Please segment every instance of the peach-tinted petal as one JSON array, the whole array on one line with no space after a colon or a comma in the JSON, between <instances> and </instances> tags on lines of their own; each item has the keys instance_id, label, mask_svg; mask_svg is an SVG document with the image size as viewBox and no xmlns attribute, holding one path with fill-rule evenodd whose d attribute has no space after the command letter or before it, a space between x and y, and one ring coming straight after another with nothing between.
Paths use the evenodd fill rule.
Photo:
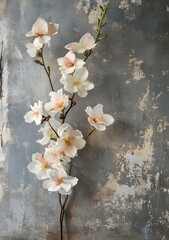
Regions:
<instances>
[{"instance_id":1,"label":"peach-tinted petal","mask_svg":"<svg viewBox=\"0 0 169 240\"><path fill-rule=\"evenodd\" d=\"M77 52L79 43L77 42L73 42L65 46L65 48L73 52Z\"/></svg>"},{"instance_id":2,"label":"peach-tinted petal","mask_svg":"<svg viewBox=\"0 0 169 240\"><path fill-rule=\"evenodd\" d=\"M24 116L25 122L30 123L34 121L34 116L32 111L27 112Z\"/></svg>"},{"instance_id":3,"label":"peach-tinted petal","mask_svg":"<svg viewBox=\"0 0 169 240\"><path fill-rule=\"evenodd\" d=\"M74 62L76 57L75 58L75 54L73 52L69 51L65 56L67 58L72 62Z\"/></svg>"},{"instance_id":4,"label":"peach-tinted petal","mask_svg":"<svg viewBox=\"0 0 169 240\"><path fill-rule=\"evenodd\" d=\"M58 32L59 25L55 23L52 23L48 24L48 35L51 36L57 34Z\"/></svg>"},{"instance_id":5,"label":"peach-tinted petal","mask_svg":"<svg viewBox=\"0 0 169 240\"><path fill-rule=\"evenodd\" d=\"M48 23L42 18L38 18L35 23L34 23L32 27L32 31L35 36L42 36L47 34L48 32Z\"/></svg>"},{"instance_id":6,"label":"peach-tinted petal","mask_svg":"<svg viewBox=\"0 0 169 240\"><path fill-rule=\"evenodd\" d=\"M30 31L26 33L26 37L30 37L34 36L33 32L31 31Z\"/></svg>"},{"instance_id":7,"label":"peach-tinted petal","mask_svg":"<svg viewBox=\"0 0 169 240\"><path fill-rule=\"evenodd\" d=\"M51 38L50 36L44 35L45 36L38 37L38 39L41 44L45 44L49 42Z\"/></svg>"}]
</instances>

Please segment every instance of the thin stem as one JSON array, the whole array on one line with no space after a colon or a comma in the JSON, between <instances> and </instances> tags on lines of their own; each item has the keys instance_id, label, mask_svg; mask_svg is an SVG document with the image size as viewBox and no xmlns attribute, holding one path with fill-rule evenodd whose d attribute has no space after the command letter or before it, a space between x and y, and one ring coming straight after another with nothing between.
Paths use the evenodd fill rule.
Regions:
<instances>
[{"instance_id":1,"label":"thin stem","mask_svg":"<svg viewBox=\"0 0 169 240\"><path fill-rule=\"evenodd\" d=\"M74 101L74 98L76 93L74 93L70 99L70 105L66 112L64 114L62 118L62 124L65 122L67 115L69 112L76 104Z\"/></svg>"},{"instance_id":2,"label":"thin stem","mask_svg":"<svg viewBox=\"0 0 169 240\"><path fill-rule=\"evenodd\" d=\"M67 201L68 201L69 195L67 195L63 203L62 202L62 196L59 192L59 197L60 211L60 240L63 240L63 222L65 213L65 209ZM72 165L70 162L69 175L71 175Z\"/></svg>"},{"instance_id":3,"label":"thin stem","mask_svg":"<svg viewBox=\"0 0 169 240\"><path fill-rule=\"evenodd\" d=\"M101 35L101 30L105 25L107 23L103 23L104 21L107 10L106 8L105 12L102 12L101 14L101 18L98 24L97 33L97 35L95 39L95 43L99 42L101 40L99 39ZM93 52L94 51L90 50L85 52L85 57L84 61L86 62L86 61Z\"/></svg>"},{"instance_id":4,"label":"thin stem","mask_svg":"<svg viewBox=\"0 0 169 240\"><path fill-rule=\"evenodd\" d=\"M53 127L50 123L48 119L48 123L51 128L54 132L59 139L59 136L55 129Z\"/></svg>"},{"instance_id":5,"label":"thin stem","mask_svg":"<svg viewBox=\"0 0 169 240\"><path fill-rule=\"evenodd\" d=\"M47 116L47 117L43 115L42 116L43 118L41 124L42 124L46 121L47 121L51 129L53 130L57 137L59 137L59 134L58 136L57 132L53 127L49 121L51 117L52 116Z\"/></svg>"},{"instance_id":6,"label":"thin stem","mask_svg":"<svg viewBox=\"0 0 169 240\"><path fill-rule=\"evenodd\" d=\"M46 66L43 53L44 48L44 44L41 50L41 57L43 66L48 77L49 81L52 91L54 91L54 86L53 88L52 80L50 76L50 74Z\"/></svg>"},{"instance_id":7,"label":"thin stem","mask_svg":"<svg viewBox=\"0 0 169 240\"><path fill-rule=\"evenodd\" d=\"M87 140L87 138L96 130L92 129L87 135L84 139Z\"/></svg>"}]
</instances>

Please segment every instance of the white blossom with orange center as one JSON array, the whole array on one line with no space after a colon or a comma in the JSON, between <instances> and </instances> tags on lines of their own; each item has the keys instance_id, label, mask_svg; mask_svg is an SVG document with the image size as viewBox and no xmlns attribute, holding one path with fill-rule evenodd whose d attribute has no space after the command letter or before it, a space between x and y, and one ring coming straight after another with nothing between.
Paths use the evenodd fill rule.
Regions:
<instances>
[{"instance_id":1,"label":"white blossom with orange center","mask_svg":"<svg viewBox=\"0 0 169 240\"><path fill-rule=\"evenodd\" d=\"M71 189L77 184L78 180L76 177L72 177L68 175L67 174L63 167L59 166L59 167L52 171L49 171L48 173L49 179L44 181L43 184L44 189L48 189L46 190L54 192L59 192L60 194L69 195L71 194Z\"/></svg>"},{"instance_id":2,"label":"white blossom with orange center","mask_svg":"<svg viewBox=\"0 0 169 240\"><path fill-rule=\"evenodd\" d=\"M57 131L58 127L61 125L59 121L55 120L55 118L51 117L53 118L50 118L48 122L45 123L44 127L41 127L39 131L40 132L43 134L43 138L39 140L37 140L37 144L38 143L42 145L45 145L51 141L49 140L56 138L56 134L55 131Z\"/></svg>"},{"instance_id":3,"label":"white blossom with orange center","mask_svg":"<svg viewBox=\"0 0 169 240\"><path fill-rule=\"evenodd\" d=\"M35 174L39 180L43 180L48 178L48 173L49 169L51 169L50 163L49 163L46 158L45 160L44 154L36 153L32 155L32 162L29 163L27 168L30 172Z\"/></svg>"},{"instance_id":4,"label":"white blossom with orange center","mask_svg":"<svg viewBox=\"0 0 169 240\"><path fill-rule=\"evenodd\" d=\"M65 168L70 161L71 161L69 156L66 156L66 155L62 146L58 144L54 141L50 141L50 145L45 149L45 154L44 152L45 159L49 160L48 161L52 166L52 168L54 168L59 165L65 166Z\"/></svg>"},{"instance_id":5,"label":"white blossom with orange center","mask_svg":"<svg viewBox=\"0 0 169 240\"><path fill-rule=\"evenodd\" d=\"M114 123L114 119L111 115L107 114L104 114L103 111L103 105L101 104L96 105L93 109L89 106L85 109L85 110L88 115L88 120L89 124L95 128L100 131L102 131L106 130L106 126L108 126Z\"/></svg>"},{"instance_id":6,"label":"white blossom with orange center","mask_svg":"<svg viewBox=\"0 0 169 240\"><path fill-rule=\"evenodd\" d=\"M69 74L73 73L76 69L82 68L85 63L83 60L84 59L80 59L76 58L75 54L73 52L69 51L65 56L57 59L57 61L60 67L59 68L62 74Z\"/></svg>"},{"instance_id":7,"label":"white blossom with orange center","mask_svg":"<svg viewBox=\"0 0 169 240\"><path fill-rule=\"evenodd\" d=\"M39 100L38 103L34 103L33 107L32 105L30 105L31 111L27 112L24 116L25 122L30 123L34 121L35 121L36 125L42 124L41 123L43 111L43 102Z\"/></svg>"},{"instance_id":8,"label":"white blossom with orange center","mask_svg":"<svg viewBox=\"0 0 169 240\"><path fill-rule=\"evenodd\" d=\"M63 89L60 89L56 92L50 92L51 100L48 104L47 102L44 107L47 112L50 116L54 116L56 114L60 112L65 108L68 106L69 100L68 95L64 94L63 93Z\"/></svg>"},{"instance_id":9,"label":"white blossom with orange center","mask_svg":"<svg viewBox=\"0 0 169 240\"><path fill-rule=\"evenodd\" d=\"M83 148L85 146L86 142L83 138L83 137L82 133L78 130L73 130L73 129L69 124L65 123L58 128L58 134L60 138L58 138L57 143L58 144L60 148L64 149L64 153L68 156L73 158L74 157L76 156L77 152L77 150L79 150Z\"/></svg>"},{"instance_id":10,"label":"white blossom with orange center","mask_svg":"<svg viewBox=\"0 0 169 240\"><path fill-rule=\"evenodd\" d=\"M80 54L80 53L84 53L85 51L93 49L97 44L96 43L94 37L89 33L85 33L87 34L84 34L81 38L79 42L73 42L65 46L65 48L73 52L76 52Z\"/></svg>"},{"instance_id":11,"label":"white blossom with orange center","mask_svg":"<svg viewBox=\"0 0 169 240\"><path fill-rule=\"evenodd\" d=\"M85 67L77 70L72 74L74 75L63 75L61 79L60 80L61 83L64 84L64 89L69 92L72 93L76 93L76 91L78 95L83 98L84 97L86 97L88 93L87 92L92 89L94 88L94 84L86 79L88 78L88 71Z\"/></svg>"},{"instance_id":12,"label":"white blossom with orange center","mask_svg":"<svg viewBox=\"0 0 169 240\"><path fill-rule=\"evenodd\" d=\"M58 33L58 29L59 25L55 23L49 23L49 24L42 18L38 18L34 24L33 25L31 31L30 31L25 35L28 37L36 36L41 44L44 44L48 42L49 40L50 42L51 36L52 36Z\"/></svg>"},{"instance_id":13,"label":"white blossom with orange center","mask_svg":"<svg viewBox=\"0 0 169 240\"><path fill-rule=\"evenodd\" d=\"M35 57L37 53L42 47L43 45L39 42L38 38L34 38L36 39L32 42L34 43L29 43L26 45L28 54L32 57Z\"/></svg>"}]
</instances>

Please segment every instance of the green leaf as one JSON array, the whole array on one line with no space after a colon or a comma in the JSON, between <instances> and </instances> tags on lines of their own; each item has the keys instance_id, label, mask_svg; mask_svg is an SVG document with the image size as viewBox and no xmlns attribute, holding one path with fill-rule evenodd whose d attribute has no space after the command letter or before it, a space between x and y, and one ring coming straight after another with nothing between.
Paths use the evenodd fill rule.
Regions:
<instances>
[{"instance_id":1,"label":"green leaf","mask_svg":"<svg viewBox=\"0 0 169 240\"><path fill-rule=\"evenodd\" d=\"M49 65L47 68L47 70L49 74L49 76L51 71Z\"/></svg>"},{"instance_id":2,"label":"green leaf","mask_svg":"<svg viewBox=\"0 0 169 240\"><path fill-rule=\"evenodd\" d=\"M37 51L36 54L37 57L42 57L42 55L41 51Z\"/></svg>"},{"instance_id":3,"label":"green leaf","mask_svg":"<svg viewBox=\"0 0 169 240\"><path fill-rule=\"evenodd\" d=\"M108 6L104 5L104 10L105 14L107 11L107 7Z\"/></svg>"},{"instance_id":4,"label":"green leaf","mask_svg":"<svg viewBox=\"0 0 169 240\"><path fill-rule=\"evenodd\" d=\"M102 5L99 6L102 11L104 11L104 9Z\"/></svg>"},{"instance_id":5,"label":"green leaf","mask_svg":"<svg viewBox=\"0 0 169 240\"><path fill-rule=\"evenodd\" d=\"M37 64L41 65L42 66L43 66L42 62L38 60L33 61Z\"/></svg>"},{"instance_id":6,"label":"green leaf","mask_svg":"<svg viewBox=\"0 0 169 240\"><path fill-rule=\"evenodd\" d=\"M100 24L101 20L99 18L97 21L98 27Z\"/></svg>"},{"instance_id":7,"label":"green leaf","mask_svg":"<svg viewBox=\"0 0 169 240\"><path fill-rule=\"evenodd\" d=\"M102 35L99 39L100 40L102 40L108 37L108 34L104 34L106 35Z\"/></svg>"}]
</instances>

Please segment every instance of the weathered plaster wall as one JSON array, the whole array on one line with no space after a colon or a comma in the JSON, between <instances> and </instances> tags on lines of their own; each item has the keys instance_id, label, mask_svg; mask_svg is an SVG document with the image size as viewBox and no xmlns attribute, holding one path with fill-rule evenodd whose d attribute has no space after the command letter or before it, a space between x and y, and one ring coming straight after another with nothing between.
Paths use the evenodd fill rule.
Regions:
<instances>
[{"instance_id":1,"label":"weathered plaster wall","mask_svg":"<svg viewBox=\"0 0 169 240\"><path fill-rule=\"evenodd\" d=\"M169 2L165 0L110 0L106 30L110 37L98 45L93 55L89 60L87 64L90 74L90 78L95 84L95 88L84 101L79 100L78 104L69 116L69 120L75 123L83 130L87 124L81 126L80 121L83 117L83 111L88 104L94 105L101 101L107 111L115 117L116 122L108 131L91 136L86 149L81 151L78 158L74 162L73 175L80 179L68 205L65 226L65 239L73 240L77 239L82 240L169 240L169 162L168 158L169 142ZM64 46L73 40L77 40L86 32L94 33L94 22L98 15L98 6L104 1L100 0L47 0L0 0L0 111L1 115L0 130L0 239L19 240L51 240L58 239L58 214L59 208L56 194L50 194L42 188L41 184L34 175L28 172L27 166L31 159L31 154L41 149L36 142L38 129L33 125L29 125L24 122L23 117L30 104L39 99L47 100L49 89L45 74L39 66L35 66L32 59L27 55L25 46L28 41L25 35L39 15L49 21L58 22L60 26L60 32L51 42L48 57L56 87L60 87L59 80L61 74L57 70L57 57L63 56L66 52Z\"/></svg>"}]
</instances>

